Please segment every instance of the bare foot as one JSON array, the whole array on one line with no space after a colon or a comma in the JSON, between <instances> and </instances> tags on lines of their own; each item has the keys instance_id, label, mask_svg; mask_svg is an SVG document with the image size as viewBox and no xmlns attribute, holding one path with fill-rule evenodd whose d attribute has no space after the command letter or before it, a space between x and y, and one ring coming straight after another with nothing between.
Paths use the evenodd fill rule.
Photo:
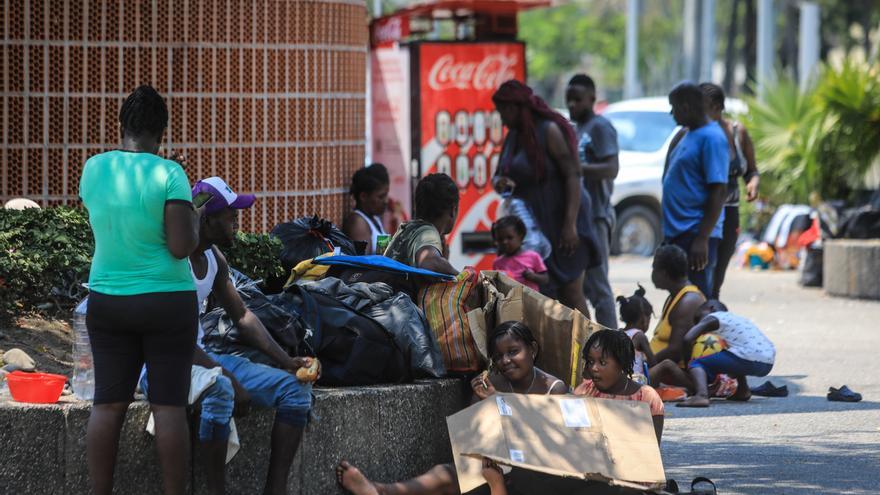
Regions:
<instances>
[{"instance_id":1,"label":"bare foot","mask_svg":"<svg viewBox=\"0 0 880 495\"><path fill-rule=\"evenodd\" d=\"M337 482L345 489L355 495L379 495L375 486L356 468L352 466L346 461L341 461L336 469Z\"/></svg>"},{"instance_id":2,"label":"bare foot","mask_svg":"<svg viewBox=\"0 0 880 495\"><path fill-rule=\"evenodd\" d=\"M709 399L707 397L693 396L682 402L676 404L677 407L704 408L709 407L710 403Z\"/></svg>"}]
</instances>

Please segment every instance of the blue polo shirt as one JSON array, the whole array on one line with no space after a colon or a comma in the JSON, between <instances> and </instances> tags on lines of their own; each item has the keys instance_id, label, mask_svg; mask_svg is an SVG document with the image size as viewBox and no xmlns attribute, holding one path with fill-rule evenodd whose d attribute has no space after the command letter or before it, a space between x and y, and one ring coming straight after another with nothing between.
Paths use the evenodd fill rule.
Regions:
<instances>
[{"instance_id":1,"label":"blue polo shirt","mask_svg":"<svg viewBox=\"0 0 880 495\"><path fill-rule=\"evenodd\" d=\"M687 233L696 233L705 214L709 194L708 187L712 184L728 184L729 147L726 135L715 121L687 133L670 153L669 166L663 181L663 191L662 206L664 235L668 240ZM723 209L721 215L711 234L712 238L722 238L724 215Z\"/></svg>"}]
</instances>

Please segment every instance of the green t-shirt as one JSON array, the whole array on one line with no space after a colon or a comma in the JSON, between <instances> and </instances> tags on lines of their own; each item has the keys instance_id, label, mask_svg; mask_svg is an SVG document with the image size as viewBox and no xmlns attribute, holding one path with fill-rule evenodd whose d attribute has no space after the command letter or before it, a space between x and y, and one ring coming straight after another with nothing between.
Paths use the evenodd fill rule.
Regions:
<instances>
[{"instance_id":1,"label":"green t-shirt","mask_svg":"<svg viewBox=\"0 0 880 495\"><path fill-rule=\"evenodd\" d=\"M421 249L428 246L436 248L438 252L443 252L443 239L434 225L422 220L414 220L401 225L386 249L385 256L412 267L417 267L416 256Z\"/></svg>"},{"instance_id":2,"label":"green t-shirt","mask_svg":"<svg viewBox=\"0 0 880 495\"><path fill-rule=\"evenodd\" d=\"M191 291L195 288L187 259L176 259L168 249L164 229L164 209L167 200L191 201L191 191L187 176L179 164L149 153L112 151L93 156L86 162L80 182L79 194L87 210L95 241L95 248L89 280L90 290L109 295L131 295L162 292Z\"/></svg>"}]
</instances>

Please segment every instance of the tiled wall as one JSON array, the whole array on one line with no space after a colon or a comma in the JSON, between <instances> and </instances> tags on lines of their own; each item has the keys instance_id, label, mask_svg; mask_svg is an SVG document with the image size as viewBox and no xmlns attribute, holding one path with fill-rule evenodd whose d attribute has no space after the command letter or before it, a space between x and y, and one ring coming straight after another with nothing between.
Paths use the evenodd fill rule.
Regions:
<instances>
[{"instance_id":1,"label":"tiled wall","mask_svg":"<svg viewBox=\"0 0 880 495\"><path fill-rule=\"evenodd\" d=\"M0 201L25 196L45 205L74 204L82 165L89 156L119 146L118 111L124 97L140 84L149 83L167 98L170 115L165 147L186 155L190 180L220 174L237 190L258 194L258 204L242 217L242 229L263 232L279 222L301 215L318 213L337 222L348 203L346 192L352 172L364 163L365 62L368 32L364 0L254 1L232 0L0 0L0 28L3 34L0 85L2 129Z\"/></svg>"}]
</instances>

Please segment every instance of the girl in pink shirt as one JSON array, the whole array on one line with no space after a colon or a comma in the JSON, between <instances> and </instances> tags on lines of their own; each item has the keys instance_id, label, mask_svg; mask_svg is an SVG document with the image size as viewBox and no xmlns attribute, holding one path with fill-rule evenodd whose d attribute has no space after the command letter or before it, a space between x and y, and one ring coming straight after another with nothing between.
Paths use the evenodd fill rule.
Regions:
<instances>
[{"instance_id":1,"label":"girl in pink shirt","mask_svg":"<svg viewBox=\"0 0 880 495\"><path fill-rule=\"evenodd\" d=\"M523 241L527 233L526 226L520 218L515 216L505 216L495 222L492 227L492 236L499 254L493 264L493 270L504 272L515 280L537 291L541 285L545 285L549 283L550 278L543 260L539 254L534 251L523 248Z\"/></svg>"}]
</instances>

